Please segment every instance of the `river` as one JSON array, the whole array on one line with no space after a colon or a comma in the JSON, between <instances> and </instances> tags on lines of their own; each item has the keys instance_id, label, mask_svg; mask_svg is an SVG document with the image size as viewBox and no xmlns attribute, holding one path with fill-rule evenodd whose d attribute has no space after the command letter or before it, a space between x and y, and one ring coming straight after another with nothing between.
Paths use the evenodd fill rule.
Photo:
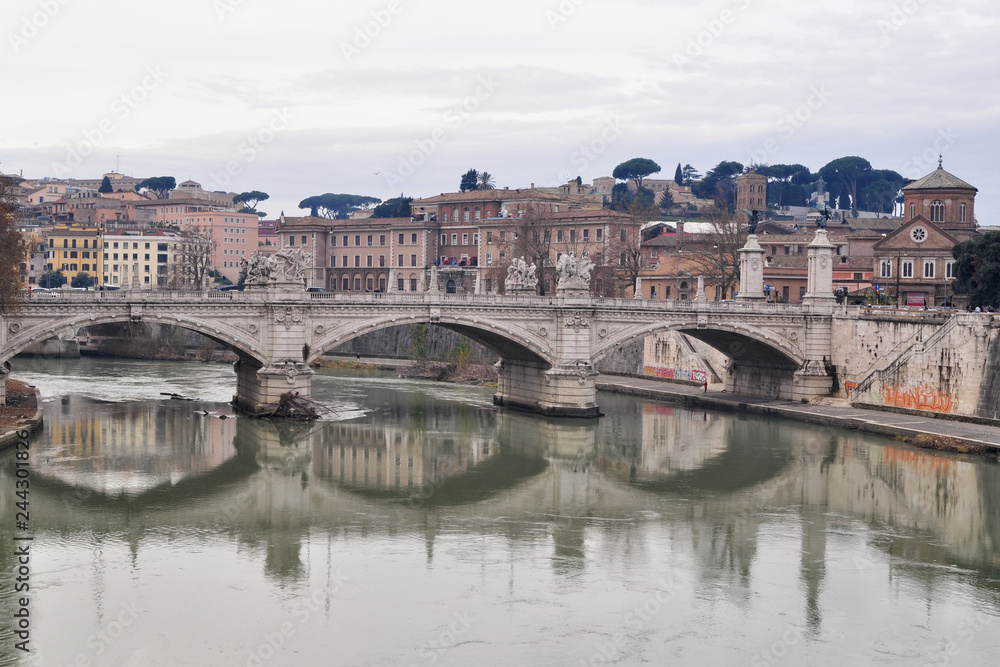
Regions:
<instances>
[{"instance_id":1,"label":"river","mask_svg":"<svg viewBox=\"0 0 1000 667\"><path fill-rule=\"evenodd\" d=\"M493 408L491 390L400 379L381 373L317 371L312 393L328 412L316 424L276 423L235 417L228 406L236 377L229 365L88 359L14 361L13 376L41 388L46 422L30 449L30 649L28 655L15 648L15 544L15 454L0 453L0 665L48 666L475 665L995 665L1000 645L1000 465L969 457L916 450L877 436L765 418L693 410L601 393L601 420L554 420ZM168 400L163 392L193 397L193 401Z\"/></svg>"}]
</instances>

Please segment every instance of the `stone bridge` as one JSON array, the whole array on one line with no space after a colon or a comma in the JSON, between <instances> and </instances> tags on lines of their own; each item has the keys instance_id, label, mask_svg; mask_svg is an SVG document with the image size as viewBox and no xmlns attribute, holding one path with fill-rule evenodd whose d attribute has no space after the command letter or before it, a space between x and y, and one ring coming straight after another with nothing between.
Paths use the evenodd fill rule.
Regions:
<instances>
[{"instance_id":1,"label":"stone bridge","mask_svg":"<svg viewBox=\"0 0 1000 667\"><path fill-rule=\"evenodd\" d=\"M833 295L806 300L804 305L767 304L762 302L654 301L595 298L580 292L558 293L552 297L477 294L457 295L433 291L413 293L308 293L287 287L243 291L194 292L125 290L106 292L34 292L14 313L0 318L0 374L10 373L11 357L35 343L63 335L74 335L79 328L106 323L141 322L173 325L199 332L237 354L235 405L247 413L260 415L286 391L309 397L312 373L309 363L325 352L361 334L400 325L428 323L458 332L496 352L500 358L496 403L550 415L586 417L599 416L595 385L595 362L631 341L659 332L679 331L705 342L729 357L728 390L792 399L811 398L830 393L833 380L830 370Z\"/></svg>"}]
</instances>

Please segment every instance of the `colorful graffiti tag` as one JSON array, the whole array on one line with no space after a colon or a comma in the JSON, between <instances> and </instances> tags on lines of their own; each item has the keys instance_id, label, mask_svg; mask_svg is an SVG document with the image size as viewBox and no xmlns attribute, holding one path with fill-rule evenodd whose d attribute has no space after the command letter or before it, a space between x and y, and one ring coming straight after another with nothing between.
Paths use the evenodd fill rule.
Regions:
<instances>
[{"instance_id":1,"label":"colorful graffiti tag","mask_svg":"<svg viewBox=\"0 0 1000 667\"><path fill-rule=\"evenodd\" d=\"M707 372L702 370L682 370L669 368L649 366L645 366L643 374L665 379L671 379L689 381L704 383L707 379Z\"/></svg>"},{"instance_id":2,"label":"colorful graffiti tag","mask_svg":"<svg viewBox=\"0 0 1000 667\"><path fill-rule=\"evenodd\" d=\"M957 398L949 394L942 393L927 385L915 388L902 388L891 385L884 386L882 390L884 405L902 408L931 411L941 413L950 413L956 411L960 405Z\"/></svg>"},{"instance_id":3,"label":"colorful graffiti tag","mask_svg":"<svg viewBox=\"0 0 1000 667\"><path fill-rule=\"evenodd\" d=\"M859 383L849 381L845 383L846 392L850 396L857 388Z\"/></svg>"}]
</instances>

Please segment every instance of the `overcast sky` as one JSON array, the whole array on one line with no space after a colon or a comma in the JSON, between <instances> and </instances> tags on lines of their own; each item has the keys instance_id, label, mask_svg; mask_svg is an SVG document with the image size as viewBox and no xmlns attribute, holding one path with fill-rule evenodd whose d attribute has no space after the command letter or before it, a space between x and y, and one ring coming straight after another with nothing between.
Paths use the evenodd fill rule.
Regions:
<instances>
[{"instance_id":1,"label":"overcast sky","mask_svg":"<svg viewBox=\"0 0 1000 667\"><path fill-rule=\"evenodd\" d=\"M352 2L289 0L5 0L2 18L3 130L0 134L0 170L32 177L57 176L92 178L116 168L132 176L169 175L226 191L264 190L272 196L260 209L295 216L300 199L325 192L419 197L457 190L461 174L470 168L489 171L500 187L550 186L580 175L586 181L610 173L617 163L638 155L656 160L668 179L679 161L705 172L720 161L804 164L815 171L834 158L855 154L914 179L936 168L939 150L947 170L978 187L977 217L982 225L1000 224L1000 196L995 157L1000 149L1000 4L995 0L841 0L825 3L785 0L504 0L386 0Z\"/></svg>"}]
</instances>

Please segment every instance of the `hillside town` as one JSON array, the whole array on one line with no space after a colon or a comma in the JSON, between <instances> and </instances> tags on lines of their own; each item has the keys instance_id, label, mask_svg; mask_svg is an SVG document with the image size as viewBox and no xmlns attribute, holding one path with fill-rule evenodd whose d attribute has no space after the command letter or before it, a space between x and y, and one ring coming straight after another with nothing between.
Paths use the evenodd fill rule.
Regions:
<instances>
[{"instance_id":1,"label":"hillside town","mask_svg":"<svg viewBox=\"0 0 1000 667\"><path fill-rule=\"evenodd\" d=\"M765 175L768 169L751 167L731 176L731 201L698 197L698 180L678 169L674 179L603 176L586 183L580 177L559 187L494 187L491 177L462 183L460 191L393 200L387 214L374 198L362 197L363 205L327 208L323 197L353 197L348 195L325 195L304 200L311 215L266 217L255 208L268 194L208 191L192 179L176 184L172 177L137 178L113 172L91 179L13 179L13 193L20 208L17 224L26 242L26 255L19 269L24 289L207 289L242 286L245 262L253 253L272 254L287 246L303 250L309 265L304 289L334 292L415 292L435 288L447 293L502 293L508 269L519 257L537 266L540 294L554 290L555 268L561 255L588 256L596 267L591 288L594 295L682 301L696 298L699 277L709 300L735 299L739 290L738 251L745 244L751 211L760 213L756 233L763 251L767 301L799 303L806 292L806 249L819 225L828 225L829 239L836 248L834 287L840 301L930 307L966 305L952 290L955 245L979 234L974 210L977 188L946 171L940 161L937 169L895 191L888 211L861 211L845 203L847 196L832 196L822 176L808 187L812 190L797 206L779 200L781 180ZM640 194L647 195L654 205L639 206Z\"/></svg>"}]
</instances>

